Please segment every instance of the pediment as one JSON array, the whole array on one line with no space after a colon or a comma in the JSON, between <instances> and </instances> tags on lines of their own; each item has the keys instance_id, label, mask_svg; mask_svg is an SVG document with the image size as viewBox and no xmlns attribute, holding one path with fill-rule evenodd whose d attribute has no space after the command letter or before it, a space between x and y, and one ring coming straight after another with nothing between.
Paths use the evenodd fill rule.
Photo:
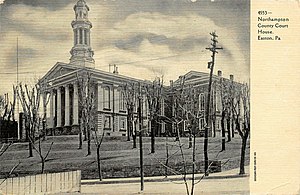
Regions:
<instances>
[{"instance_id":1,"label":"pediment","mask_svg":"<svg viewBox=\"0 0 300 195\"><path fill-rule=\"evenodd\" d=\"M208 73L193 71L191 71L189 72L184 75L185 81L194 80L192 79L200 78L204 78L209 76L209 75ZM180 83L181 78L180 80L180 78L176 80L175 83Z\"/></svg>"},{"instance_id":2,"label":"pediment","mask_svg":"<svg viewBox=\"0 0 300 195\"><path fill-rule=\"evenodd\" d=\"M209 76L209 74L207 73L199 72L195 71L191 71L189 72L185 75L185 79L187 80L191 80L197 78L201 78Z\"/></svg>"},{"instance_id":3,"label":"pediment","mask_svg":"<svg viewBox=\"0 0 300 195\"><path fill-rule=\"evenodd\" d=\"M66 75L79 69L78 68L78 67L71 65L63 63L60 63L58 62L45 74L41 80L41 81L48 80L46 81L52 80L56 78L60 77L64 75Z\"/></svg>"}]
</instances>

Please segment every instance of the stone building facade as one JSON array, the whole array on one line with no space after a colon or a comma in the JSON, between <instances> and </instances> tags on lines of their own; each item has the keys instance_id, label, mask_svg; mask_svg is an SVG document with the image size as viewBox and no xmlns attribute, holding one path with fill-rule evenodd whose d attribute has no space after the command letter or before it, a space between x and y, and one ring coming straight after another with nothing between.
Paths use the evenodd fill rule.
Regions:
<instances>
[{"instance_id":1,"label":"stone building facade","mask_svg":"<svg viewBox=\"0 0 300 195\"><path fill-rule=\"evenodd\" d=\"M91 46L90 32L92 25L88 18L89 7L84 0L79 0L74 7L75 15L75 20L71 23L74 35L74 45L70 51L71 55L70 62L68 63L57 62L38 82L44 86L44 94L50 95L47 128L52 130L57 134L77 134L80 123L81 112L80 108L79 95L80 86L78 86L78 78L85 73L89 73L94 86L95 93L96 115L95 120L96 124L96 128L105 130L107 135L125 136L127 129L127 111L125 99L122 90L125 83L145 83L145 81L121 75L114 71L114 73L102 71L95 69L95 61L93 58L93 52ZM145 119L144 128L149 129L147 120L148 113L147 110L147 101L144 101L143 114ZM134 113L137 117L137 110L135 107Z\"/></svg>"},{"instance_id":2,"label":"stone building facade","mask_svg":"<svg viewBox=\"0 0 300 195\"><path fill-rule=\"evenodd\" d=\"M90 73L94 92L96 114L95 119L95 128L101 131L104 130L106 135L111 136L126 136L128 131L128 111L123 91L124 84L128 83L141 84L151 84L152 82L120 75L116 69L113 73L96 69L93 57L94 53L91 47L91 40L90 36L92 25L88 18L88 13L90 9L84 0L80 0L74 5L75 18L71 23L74 35L74 44L70 52L71 56L69 63L57 62L39 81L44 90L43 93L50 95L50 100L47 117L47 128L58 134L77 134L80 127L81 109L79 98L80 87L78 82L78 78L85 73ZM209 77L207 73L191 71L184 75L186 86L193 86L193 89L197 89L199 93L196 98L198 102L200 112L205 112L205 99L207 96L207 88ZM211 129L210 136L216 136L220 135L220 112L221 108L220 91L217 85L222 77L221 72L218 72L218 76L214 75L213 80L211 116L213 119L213 128ZM165 116L172 118L174 110L174 105L172 102L172 96L171 87L179 90L181 77L169 86L164 86L159 112L159 116ZM150 135L151 123L149 119L149 107L146 94L142 92L143 102L143 127L145 135ZM175 135L173 124L166 120L163 120L158 122L158 129L155 134L158 136L165 136L166 132L170 135ZM203 131L205 122L203 114L198 121L199 132ZM183 135L186 130L186 125L184 120L180 127ZM137 119L137 106L134 107L134 118ZM233 82L233 76L229 79L224 79L228 82ZM135 127L139 126L135 123Z\"/></svg>"}]
</instances>

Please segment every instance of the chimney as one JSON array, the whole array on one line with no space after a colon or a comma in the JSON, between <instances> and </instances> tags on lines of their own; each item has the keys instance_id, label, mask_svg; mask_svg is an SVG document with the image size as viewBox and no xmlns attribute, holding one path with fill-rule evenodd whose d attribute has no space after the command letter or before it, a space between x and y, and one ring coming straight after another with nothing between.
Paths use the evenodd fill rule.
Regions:
<instances>
[{"instance_id":1,"label":"chimney","mask_svg":"<svg viewBox=\"0 0 300 195\"><path fill-rule=\"evenodd\" d=\"M170 87L173 87L173 80L170 80Z\"/></svg>"},{"instance_id":2,"label":"chimney","mask_svg":"<svg viewBox=\"0 0 300 195\"><path fill-rule=\"evenodd\" d=\"M113 72L114 74L118 74L118 68L114 63L114 71Z\"/></svg>"},{"instance_id":3,"label":"chimney","mask_svg":"<svg viewBox=\"0 0 300 195\"><path fill-rule=\"evenodd\" d=\"M222 71L220 70L218 70L218 77L222 77Z\"/></svg>"},{"instance_id":4,"label":"chimney","mask_svg":"<svg viewBox=\"0 0 300 195\"><path fill-rule=\"evenodd\" d=\"M231 74L230 76L230 80L233 81L234 79L234 75Z\"/></svg>"}]
</instances>

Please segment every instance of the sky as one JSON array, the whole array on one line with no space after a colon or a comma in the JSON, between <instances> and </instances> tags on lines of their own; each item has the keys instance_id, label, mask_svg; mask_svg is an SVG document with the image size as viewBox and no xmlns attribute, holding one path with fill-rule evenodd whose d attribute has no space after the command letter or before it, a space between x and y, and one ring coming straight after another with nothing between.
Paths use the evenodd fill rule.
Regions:
<instances>
[{"instance_id":1,"label":"sky","mask_svg":"<svg viewBox=\"0 0 300 195\"><path fill-rule=\"evenodd\" d=\"M249 82L250 68L250 0L105 0L85 0L90 8L89 19L93 25L91 32L91 46L94 51L95 67L100 70L109 71L109 64L117 64L120 74L142 79L152 80L158 76L163 76L166 84L191 70L205 72L210 72L207 68L207 62L211 60L211 54L206 48L210 46L211 40L209 33L214 31L218 34L218 45L224 48L216 55L215 72L222 69L224 77L234 74L236 80L242 82ZM17 38L18 46L19 81L26 83L33 83L44 75L57 62L69 63L71 49L73 45L73 33L70 22L75 18L73 7L78 0L0 0L0 47L0 94L11 91L17 80Z\"/></svg>"}]
</instances>

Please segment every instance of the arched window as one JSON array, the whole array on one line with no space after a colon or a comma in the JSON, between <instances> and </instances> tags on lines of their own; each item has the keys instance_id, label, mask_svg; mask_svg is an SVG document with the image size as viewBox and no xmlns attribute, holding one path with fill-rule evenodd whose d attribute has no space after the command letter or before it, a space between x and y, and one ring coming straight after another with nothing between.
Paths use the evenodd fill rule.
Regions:
<instances>
[{"instance_id":1,"label":"arched window","mask_svg":"<svg viewBox=\"0 0 300 195\"><path fill-rule=\"evenodd\" d=\"M119 99L119 109L121 110L125 110L125 99L124 94L121 90L120 92Z\"/></svg>"},{"instance_id":2,"label":"arched window","mask_svg":"<svg viewBox=\"0 0 300 195\"><path fill-rule=\"evenodd\" d=\"M103 107L107 109L110 109L110 88L107 86L103 88Z\"/></svg>"}]
</instances>

